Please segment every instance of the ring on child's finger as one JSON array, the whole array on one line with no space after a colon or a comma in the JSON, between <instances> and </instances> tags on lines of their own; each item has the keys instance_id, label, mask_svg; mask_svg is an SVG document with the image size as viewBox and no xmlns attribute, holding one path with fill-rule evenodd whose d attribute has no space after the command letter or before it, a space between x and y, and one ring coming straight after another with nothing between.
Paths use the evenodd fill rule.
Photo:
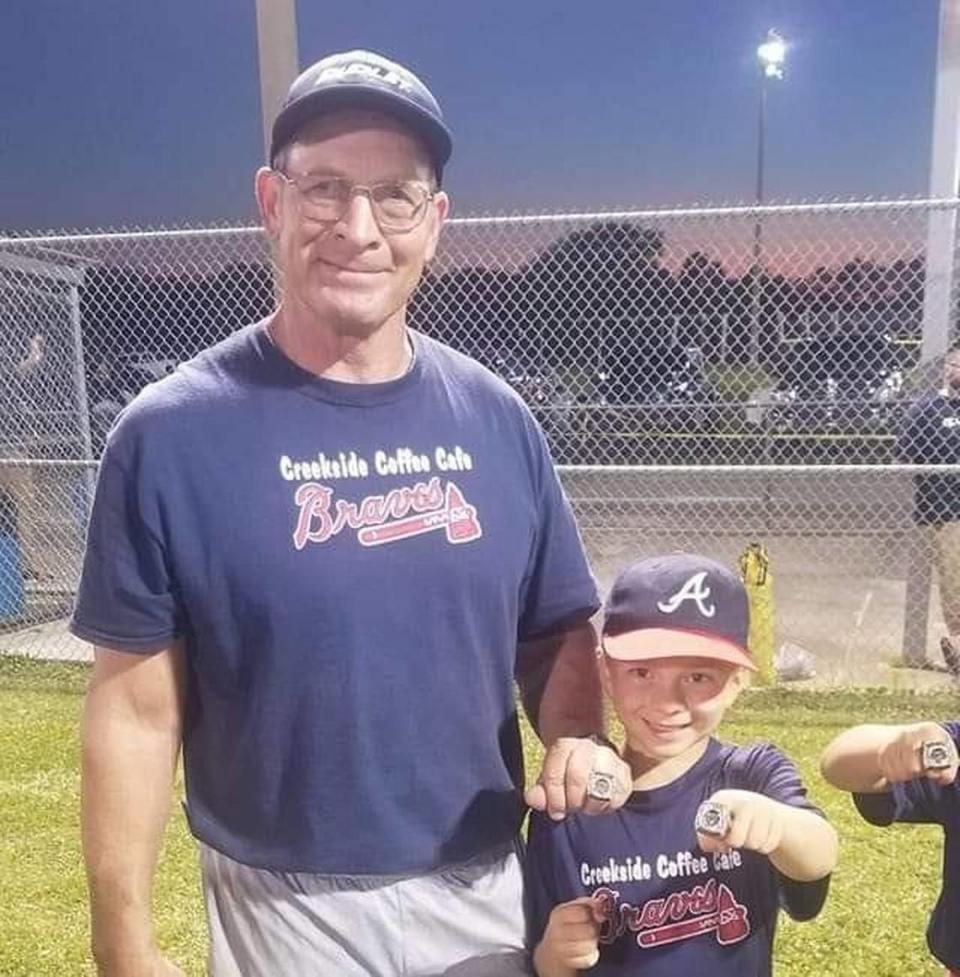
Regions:
<instances>
[{"instance_id":1,"label":"ring on child's finger","mask_svg":"<svg viewBox=\"0 0 960 977\"><path fill-rule=\"evenodd\" d=\"M614 774L605 771L593 769L589 773L587 777L586 794L588 798L599 801L609 802L613 797L616 790L617 780Z\"/></svg>"},{"instance_id":2,"label":"ring on child's finger","mask_svg":"<svg viewBox=\"0 0 960 977\"><path fill-rule=\"evenodd\" d=\"M711 801L706 801L701 804L697 811L695 822L695 830L699 833L713 837L720 838L725 837L729 831L732 820L732 814L728 807L722 803Z\"/></svg>"},{"instance_id":3,"label":"ring on child's finger","mask_svg":"<svg viewBox=\"0 0 960 977\"><path fill-rule=\"evenodd\" d=\"M950 744L937 740L935 741L926 741L921 744L921 765L925 771L935 771L949 768L955 760L955 753Z\"/></svg>"}]
</instances>

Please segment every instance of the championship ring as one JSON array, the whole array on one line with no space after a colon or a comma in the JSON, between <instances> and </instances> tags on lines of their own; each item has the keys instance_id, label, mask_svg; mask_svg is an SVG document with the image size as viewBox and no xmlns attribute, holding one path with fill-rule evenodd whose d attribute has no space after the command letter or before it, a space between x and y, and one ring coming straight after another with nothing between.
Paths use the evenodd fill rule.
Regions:
<instances>
[{"instance_id":1,"label":"championship ring","mask_svg":"<svg viewBox=\"0 0 960 977\"><path fill-rule=\"evenodd\" d=\"M718 802L706 801L698 808L695 820L695 830L699 833L717 838L726 836L730 828L732 818L729 809L724 805Z\"/></svg>"},{"instance_id":2,"label":"championship ring","mask_svg":"<svg viewBox=\"0 0 960 977\"><path fill-rule=\"evenodd\" d=\"M949 744L942 741L926 741L921 744L921 761L924 771L935 771L949 768L954 760L954 753Z\"/></svg>"},{"instance_id":3,"label":"championship ring","mask_svg":"<svg viewBox=\"0 0 960 977\"><path fill-rule=\"evenodd\" d=\"M591 770L587 778L586 794L589 798L599 801L610 801L613 797L616 787L616 778L613 774L603 771Z\"/></svg>"}]
</instances>

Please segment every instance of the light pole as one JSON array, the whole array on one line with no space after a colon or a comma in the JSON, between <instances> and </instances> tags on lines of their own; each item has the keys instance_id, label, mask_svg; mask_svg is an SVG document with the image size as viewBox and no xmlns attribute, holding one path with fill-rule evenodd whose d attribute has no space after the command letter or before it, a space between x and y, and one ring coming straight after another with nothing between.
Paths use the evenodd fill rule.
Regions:
<instances>
[{"instance_id":1,"label":"light pole","mask_svg":"<svg viewBox=\"0 0 960 977\"><path fill-rule=\"evenodd\" d=\"M767 88L770 79L783 79L787 45L782 36L775 30L771 29L757 49L758 64L760 71L755 205L759 207L764 203L764 180ZM759 362L762 304L762 220L758 213L755 219L753 248L751 322L749 358L751 366L757 366Z\"/></svg>"}]
</instances>

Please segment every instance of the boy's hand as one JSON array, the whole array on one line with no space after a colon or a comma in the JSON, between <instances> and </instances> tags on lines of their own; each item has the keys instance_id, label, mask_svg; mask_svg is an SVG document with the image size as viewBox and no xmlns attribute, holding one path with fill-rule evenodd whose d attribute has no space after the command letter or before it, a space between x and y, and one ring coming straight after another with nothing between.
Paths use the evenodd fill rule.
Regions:
<instances>
[{"instance_id":1,"label":"boy's hand","mask_svg":"<svg viewBox=\"0 0 960 977\"><path fill-rule=\"evenodd\" d=\"M893 739L880 748L878 762L881 775L890 784L904 782L923 777L944 785L952 784L957 777L958 767L958 758L956 746L947 731L937 723L923 722L901 727ZM927 768L924 761L941 760L947 765L939 766L933 763ZM924 744L929 744L925 752Z\"/></svg>"},{"instance_id":2,"label":"boy's hand","mask_svg":"<svg viewBox=\"0 0 960 977\"><path fill-rule=\"evenodd\" d=\"M723 789L714 793L705 803L718 805L727 811L729 826L725 834L720 837L697 830L698 845L705 852L728 851L732 849L752 850L768 856L780 847L784 829L782 805L764 795L750 791L731 789Z\"/></svg>"},{"instance_id":3,"label":"boy's hand","mask_svg":"<svg viewBox=\"0 0 960 977\"><path fill-rule=\"evenodd\" d=\"M584 970L592 967L599 961L599 938L602 918L599 901L591 897L582 897L556 906L552 910L542 939L536 950L535 961L542 965L537 969L558 968L567 968L575 970Z\"/></svg>"}]
</instances>

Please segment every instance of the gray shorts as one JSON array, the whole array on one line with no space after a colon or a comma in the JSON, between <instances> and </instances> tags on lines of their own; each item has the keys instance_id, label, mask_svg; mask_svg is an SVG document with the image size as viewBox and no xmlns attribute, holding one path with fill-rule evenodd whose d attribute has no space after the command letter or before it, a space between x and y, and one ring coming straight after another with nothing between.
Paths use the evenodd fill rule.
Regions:
<instances>
[{"instance_id":1,"label":"gray shorts","mask_svg":"<svg viewBox=\"0 0 960 977\"><path fill-rule=\"evenodd\" d=\"M333 876L265 870L243 865L201 843L200 853L210 937L209 977L361 977L517 977L533 973L525 950L520 852L518 843L424 876Z\"/></svg>"}]
</instances>

